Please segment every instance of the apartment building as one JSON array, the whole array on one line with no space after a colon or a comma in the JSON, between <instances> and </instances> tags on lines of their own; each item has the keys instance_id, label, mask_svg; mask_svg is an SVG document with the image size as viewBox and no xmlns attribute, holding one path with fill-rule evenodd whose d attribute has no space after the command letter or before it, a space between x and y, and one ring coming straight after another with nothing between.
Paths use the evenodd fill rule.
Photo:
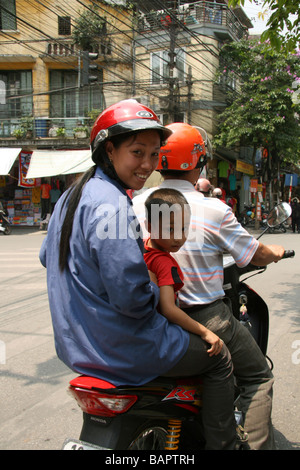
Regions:
<instances>
[{"instance_id":1,"label":"apartment building","mask_svg":"<svg viewBox=\"0 0 300 470\"><path fill-rule=\"evenodd\" d=\"M107 101L121 98L131 92L131 27L130 12L121 6L112 6L105 2L98 2L69 0L63 3L55 0L1 0L0 65L0 79L4 88L3 99L0 105L0 137L9 137L19 124L18 119L28 117L34 117L37 137L45 137L46 127L42 126L40 120L57 120L60 126L65 128L68 136L79 120L85 120L92 109L101 110ZM82 85L84 50L98 53L98 58L93 62L99 66L96 72L97 83ZM122 87L115 85L122 81ZM105 88L102 83L108 83ZM47 125L48 130L52 122ZM73 44L76 39L79 43Z\"/></svg>"},{"instance_id":2,"label":"apartment building","mask_svg":"<svg viewBox=\"0 0 300 470\"><path fill-rule=\"evenodd\" d=\"M135 52L137 62L143 63L144 67L139 67L136 77L136 92L140 94L152 108L160 114L164 123L176 121L183 121L205 129L210 139L216 131L217 115L225 107L225 82L216 83L216 73L219 67L219 52L225 41L237 41L248 36L248 30L252 25L249 19L241 8L234 10L229 9L226 1L202 1L185 2L169 1L139 2L140 10ZM235 87L236 84L226 82L227 86ZM210 176L217 176L217 171L213 171ZM219 163L215 159L213 167Z\"/></svg>"}]
</instances>

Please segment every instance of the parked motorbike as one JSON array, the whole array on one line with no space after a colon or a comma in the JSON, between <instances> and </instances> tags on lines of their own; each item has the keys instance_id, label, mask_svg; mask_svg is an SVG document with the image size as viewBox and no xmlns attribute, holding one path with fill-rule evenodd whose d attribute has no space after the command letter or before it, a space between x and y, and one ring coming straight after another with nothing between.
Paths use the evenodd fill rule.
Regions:
<instances>
[{"instance_id":1,"label":"parked motorbike","mask_svg":"<svg viewBox=\"0 0 300 470\"><path fill-rule=\"evenodd\" d=\"M5 235L9 235L11 232L11 225L4 211L2 210L0 210L0 232L4 233Z\"/></svg>"},{"instance_id":2,"label":"parked motorbike","mask_svg":"<svg viewBox=\"0 0 300 470\"><path fill-rule=\"evenodd\" d=\"M275 207L274 208L267 217L263 220L264 230L258 238L260 238L265 232L274 233L278 230L281 233L286 233L285 221L290 217L291 213L291 207L287 202L283 202Z\"/></svg>"},{"instance_id":3,"label":"parked motorbike","mask_svg":"<svg viewBox=\"0 0 300 470\"><path fill-rule=\"evenodd\" d=\"M286 233L287 230L284 223L282 223L275 227L269 227L269 233L276 233L277 230L280 233Z\"/></svg>"},{"instance_id":4,"label":"parked motorbike","mask_svg":"<svg viewBox=\"0 0 300 470\"><path fill-rule=\"evenodd\" d=\"M250 226L248 225L254 224L255 220L255 205L253 204L248 205L244 204L244 208L243 210L238 217L238 221L240 222L243 227Z\"/></svg>"},{"instance_id":5,"label":"parked motorbike","mask_svg":"<svg viewBox=\"0 0 300 470\"><path fill-rule=\"evenodd\" d=\"M66 450L166 450L171 452L177 450L192 451L204 449L205 443L201 420L202 405L201 400L202 378L168 378L160 377L142 386L136 387L126 385L117 387L107 381L87 376L79 376L70 381L69 391L75 399L83 412L83 425L79 439L67 439L62 447ZM232 304L233 315L249 329L263 352L266 356L269 330L269 319L268 308L264 300L239 278L253 272L260 274L267 268L250 265L244 268L239 268L230 255L224 255L224 289ZM243 431L243 416L236 407L235 412L239 449L247 448L247 437ZM284 214L289 217L289 208L274 208L267 219L270 226L280 222ZM294 256L294 251L286 251L284 258Z\"/></svg>"}]
</instances>

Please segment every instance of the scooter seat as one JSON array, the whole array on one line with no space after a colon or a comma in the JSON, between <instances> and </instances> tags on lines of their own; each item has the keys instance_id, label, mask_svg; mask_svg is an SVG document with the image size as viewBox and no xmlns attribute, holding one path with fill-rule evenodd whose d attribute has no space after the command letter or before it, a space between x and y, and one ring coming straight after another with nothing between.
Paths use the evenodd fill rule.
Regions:
<instances>
[{"instance_id":1,"label":"scooter seat","mask_svg":"<svg viewBox=\"0 0 300 470\"><path fill-rule=\"evenodd\" d=\"M164 387L178 385L182 384L189 385L201 384L202 380L200 376L190 377L158 377L147 383L142 386L137 387L125 385L117 387L111 383L107 381L95 377L87 376L82 375L75 378L70 381L70 386L82 388L90 390L95 389L101 389L103 390L131 388L131 389L143 387Z\"/></svg>"},{"instance_id":2,"label":"scooter seat","mask_svg":"<svg viewBox=\"0 0 300 470\"><path fill-rule=\"evenodd\" d=\"M89 376L78 376L70 381L70 385L74 387L77 387L91 390L96 388L99 389L114 389L117 387L116 386L105 380Z\"/></svg>"}]
</instances>

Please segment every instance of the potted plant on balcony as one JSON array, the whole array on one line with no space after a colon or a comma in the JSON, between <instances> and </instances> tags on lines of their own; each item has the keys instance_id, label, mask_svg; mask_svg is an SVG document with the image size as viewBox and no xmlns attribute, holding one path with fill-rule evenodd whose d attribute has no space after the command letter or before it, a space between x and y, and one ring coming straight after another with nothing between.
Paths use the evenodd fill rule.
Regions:
<instances>
[{"instance_id":1,"label":"potted plant on balcony","mask_svg":"<svg viewBox=\"0 0 300 470\"><path fill-rule=\"evenodd\" d=\"M75 139L76 138L87 138L89 134L89 128L86 126L79 126L73 129Z\"/></svg>"},{"instance_id":2,"label":"potted plant on balcony","mask_svg":"<svg viewBox=\"0 0 300 470\"><path fill-rule=\"evenodd\" d=\"M22 139L24 136L24 131L21 127L17 127L19 128L14 129L11 134L11 135L17 139Z\"/></svg>"},{"instance_id":3,"label":"potted plant on balcony","mask_svg":"<svg viewBox=\"0 0 300 470\"><path fill-rule=\"evenodd\" d=\"M26 117L21 118L19 127L13 130L11 134L18 139L26 138L30 140L33 136L33 118L29 116L28 116Z\"/></svg>"},{"instance_id":4,"label":"potted plant on balcony","mask_svg":"<svg viewBox=\"0 0 300 470\"><path fill-rule=\"evenodd\" d=\"M33 117L29 116L28 116L21 118L21 122L20 126L23 131L26 138L31 139L33 136L33 124L34 120Z\"/></svg>"},{"instance_id":5,"label":"potted plant on balcony","mask_svg":"<svg viewBox=\"0 0 300 470\"><path fill-rule=\"evenodd\" d=\"M56 136L61 138L65 138L66 134L66 129L63 127L58 127L56 130Z\"/></svg>"},{"instance_id":6,"label":"potted plant on balcony","mask_svg":"<svg viewBox=\"0 0 300 470\"><path fill-rule=\"evenodd\" d=\"M49 129L49 134L48 132L49 137L54 138L56 137L63 138L66 136L66 129L63 127L59 127L55 125Z\"/></svg>"}]
</instances>

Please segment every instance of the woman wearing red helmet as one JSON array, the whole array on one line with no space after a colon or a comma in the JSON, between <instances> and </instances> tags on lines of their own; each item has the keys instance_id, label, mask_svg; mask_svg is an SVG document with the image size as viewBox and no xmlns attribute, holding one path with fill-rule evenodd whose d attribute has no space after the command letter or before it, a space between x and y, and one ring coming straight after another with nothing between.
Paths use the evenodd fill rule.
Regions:
<instances>
[{"instance_id":1,"label":"woman wearing red helmet","mask_svg":"<svg viewBox=\"0 0 300 470\"><path fill-rule=\"evenodd\" d=\"M205 343L200 338L192 339L186 331L171 323L156 311L159 298L159 288L151 282L143 256L143 243L130 199L126 194L127 188L139 189L158 164L160 145L171 134L170 130L162 126L154 112L150 109L133 100L125 100L106 109L97 119L91 133L92 157L95 165L60 198L51 217L46 238L40 252L41 263L47 268L48 293L57 354L64 363L78 373L98 377L117 385L141 385L160 375L195 375L207 371L205 401L204 423L208 423L207 446L211 448L233 448L235 443L235 426L233 412L233 396L232 367L226 347L218 356L209 357ZM194 340L197 346L191 351Z\"/></svg>"}]
</instances>

